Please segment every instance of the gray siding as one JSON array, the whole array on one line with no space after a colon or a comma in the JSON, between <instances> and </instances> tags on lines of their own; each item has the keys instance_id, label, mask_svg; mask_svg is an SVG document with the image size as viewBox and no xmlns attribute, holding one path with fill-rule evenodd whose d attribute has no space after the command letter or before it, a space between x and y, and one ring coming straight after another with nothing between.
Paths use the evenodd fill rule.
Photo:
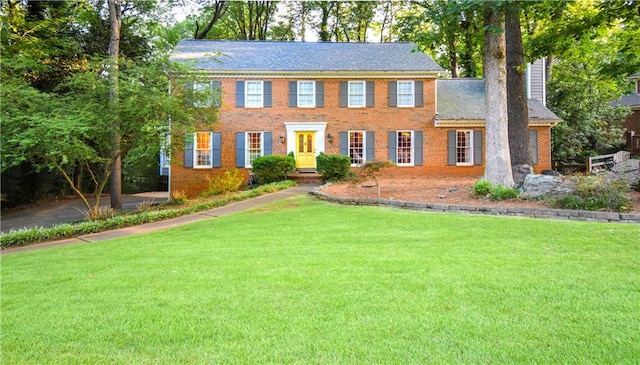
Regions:
<instances>
[{"instance_id":1,"label":"gray siding","mask_svg":"<svg viewBox=\"0 0 640 365\"><path fill-rule=\"evenodd\" d=\"M546 98L545 75L545 59L544 58L536 60L534 63L528 65L526 78L527 80L527 97L530 99L535 99L539 101L544 105L546 105Z\"/></svg>"}]
</instances>

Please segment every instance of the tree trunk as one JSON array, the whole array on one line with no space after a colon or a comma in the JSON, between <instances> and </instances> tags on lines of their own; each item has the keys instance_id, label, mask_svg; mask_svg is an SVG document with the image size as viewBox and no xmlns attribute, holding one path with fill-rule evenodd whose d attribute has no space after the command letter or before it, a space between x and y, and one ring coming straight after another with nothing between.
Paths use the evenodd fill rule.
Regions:
<instances>
[{"instance_id":1,"label":"tree trunk","mask_svg":"<svg viewBox=\"0 0 640 365\"><path fill-rule=\"evenodd\" d=\"M228 1L218 0L213 3L212 7L215 9L212 19L210 21L202 31L203 32L199 32L199 25L196 20L196 29L194 37L196 39L204 39L218 20L221 18L225 11L228 4Z\"/></svg>"},{"instance_id":2,"label":"tree trunk","mask_svg":"<svg viewBox=\"0 0 640 365\"><path fill-rule=\"evenodd\" d=\"M119 116L117 112L118 108L118 93L119 89L118 84L118 72L121 20L121 7L120 0L108 0L110 24L109 61L109 74L110 80L109 97L114 116L112 127L112 139L111 156L112 160L110 182L111 208L116 209L122 209L122 204L121 179L120 126Z\"/></svg>"},{"instance_id":3,"label":"tree trunk","mask_svg":"<svg viewBox=\"0 0 640 365\"><path fill-rule=\"evenodd\" d=\"M485 106L486 112L485 133L486 137L485 150L485 171L484 178L495 185L510 186L514 185L508 141L508 126L506 96L506 54L505 36L501 31L504 27L501 13L488 5L485 10L484 60L485 88Z\"/></svg>"},{"instance_id":4,"label":"tree trunk","mask_svg":"<svg viewBox=\"0 0 640 365\"><path fill-rule=\"evenodd\" d=\"M512 165L532 164L531 155L529 145L528 116L528 106L526 92L525 64L520 21L520 14L518 2L516 2L506 4L505 24L507 76L508 133L511 161Z\"/></svg>"}]
</instances>

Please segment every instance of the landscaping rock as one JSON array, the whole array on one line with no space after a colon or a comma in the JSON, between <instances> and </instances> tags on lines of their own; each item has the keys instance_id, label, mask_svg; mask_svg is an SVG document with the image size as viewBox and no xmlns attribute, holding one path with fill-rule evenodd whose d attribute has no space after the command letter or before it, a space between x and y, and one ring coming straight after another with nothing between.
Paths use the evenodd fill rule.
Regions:
<instances>
[{"instance_id":1,"label":"landscaping rock","mask_svg":"<svg viewBox=\"0 0 640 365\"><path fill-rule=\"evenodd\" d=\"M546 195L566 195L572 193L576 188L576 184L572 180L559 176L554 176L534 174L529 174L524 179L521 196L526 197L538 197Z\"/></svg>"},{"instance_id":2,"label":"landscaping rock","mask_svg":"<svg viewBox=\"0 0 640 365\"><path fill-rule=\"evenodd\" d=\"M542 175L555 176L563 176L558 172L553 170L545 169L546 170L542 170L541 173Z\"/></svg>"},{"instance_id":3,"label":"landscaping rock","mask_svg":"<svg viewBox=\"0 0 640 365\"><path fill-rule=\"evenodd\" d=\"M530 165L526 164L522 164L518 165L514 165L512 168L512 171L514 182L516 186L521 187L523 184L524 180L527 175L533 174L533 169Z\"/></svg>"}]
</instances>

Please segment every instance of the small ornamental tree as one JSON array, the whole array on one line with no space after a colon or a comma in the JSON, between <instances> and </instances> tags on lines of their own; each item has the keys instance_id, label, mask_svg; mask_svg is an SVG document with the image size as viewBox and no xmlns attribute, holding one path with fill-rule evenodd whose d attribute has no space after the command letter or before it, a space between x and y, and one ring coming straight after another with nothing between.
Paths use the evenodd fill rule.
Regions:
<instances>
[{"instance_id":1,"label":"small ornamental tree","mask_svg":"<svg viewBox=\"0 0 640 365\"><path fill-rule=\"evenodd\" d=\"M380 185L378 179L376 175L380 173L381 170L395 165L389 161L379 161L375 160L373 161L369 161L362 165L360 169L361 169L361 175L362 175L368 178L372 178L375 182L375 186L377 187L378 198L381 198Z\"/></svg>"}]
</instances>

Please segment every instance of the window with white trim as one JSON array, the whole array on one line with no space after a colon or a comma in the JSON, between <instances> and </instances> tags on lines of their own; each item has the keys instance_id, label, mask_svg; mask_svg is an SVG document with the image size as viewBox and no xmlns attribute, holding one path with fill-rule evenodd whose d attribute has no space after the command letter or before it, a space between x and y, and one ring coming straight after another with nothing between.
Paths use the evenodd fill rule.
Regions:
<instances>
[{"instance_id":1,"label":"window with white trim","mask_svg":"<svg viewBox=\"0 0 640 365\"><path fill-rule=\"evenodd\" d=\"M212 132L195 132L194 151L194 168L211 168L213 159L212 156Z\"/></svg>"},{"instance_id":2,"label":"window with white trim","mask_svg":"<svg viewBox=\"0 0 640 365\"><path fill-rule=\"evenodd\" d=\"M297 107L315 107L315 81L298 81L297 90Z\"/></svg>"},{"instance_id":3,"label":"window with white trim","mask_svg":"<svg viewBox=\"0 0 640 365\"><path fill-rule=\"evenodd\" d=\"M246 160L245 167L251 167L253 162L255 159L264 155L264 143L263 132L245 132L246 140L246 150L245 157L246 155Z\"/></svg>"},{"instance_id":4,"label":"window with white trim","mask_svg":"<svg viewBox=\"0 0 640 365\"><path fill-rule=\"evenodd\" d=\"M397 159L396 163L400 166L406 166L413 165L413 131L397 131L396 134L397 139L396 143L397 155Z\"/></svg>"},{"instance_id":5,"label":"window with white trim","mask_svg":"<svg viewBox=\"0 0 640 365\"><path fill-rule=\"evenodd\" d=\"M262 108L263 106L263 81L245 81L245 107L251 108L249 107Z\"/></svg>"},{"instance_id":6,"label":"window with white trim","mask_svg":"<svg viewBox=\"0 0 640 365\"><path fill-rule=\"evenodd\" d=\"M348 107L366 107L366 81L348 81Z\"/></svg>"},{"instance_id":7,"label":"window with white trim","mask_svg":"<svg viewBox=\"0 0 640 365\"><path fill-rule=\"evenodd\" d=\"M397 81L397 107L414 107L415 103L414 101L415 95L414 81Z\"/></svg>"},{"instance_id":8,"label":"window with white trim","mask_svg":"<svg viewBox=\"0 0 640 365\"><path fill-rule=\"evenodd\" d=\"M456 165L473 165L473 134L471 130L456 130Z\"/></svg>"},{"instance_id":9,"label":"window with white trim","mask_svg":"<svg viewBox=\"0 0 640 365\"><path fill-rule=\"evenodd\" d=\"M366 155L365 139L366 133L363 131L348 131L348 153L351 160L351 165L362 165L366 160Z\"/></svg>"}]
</instances>

